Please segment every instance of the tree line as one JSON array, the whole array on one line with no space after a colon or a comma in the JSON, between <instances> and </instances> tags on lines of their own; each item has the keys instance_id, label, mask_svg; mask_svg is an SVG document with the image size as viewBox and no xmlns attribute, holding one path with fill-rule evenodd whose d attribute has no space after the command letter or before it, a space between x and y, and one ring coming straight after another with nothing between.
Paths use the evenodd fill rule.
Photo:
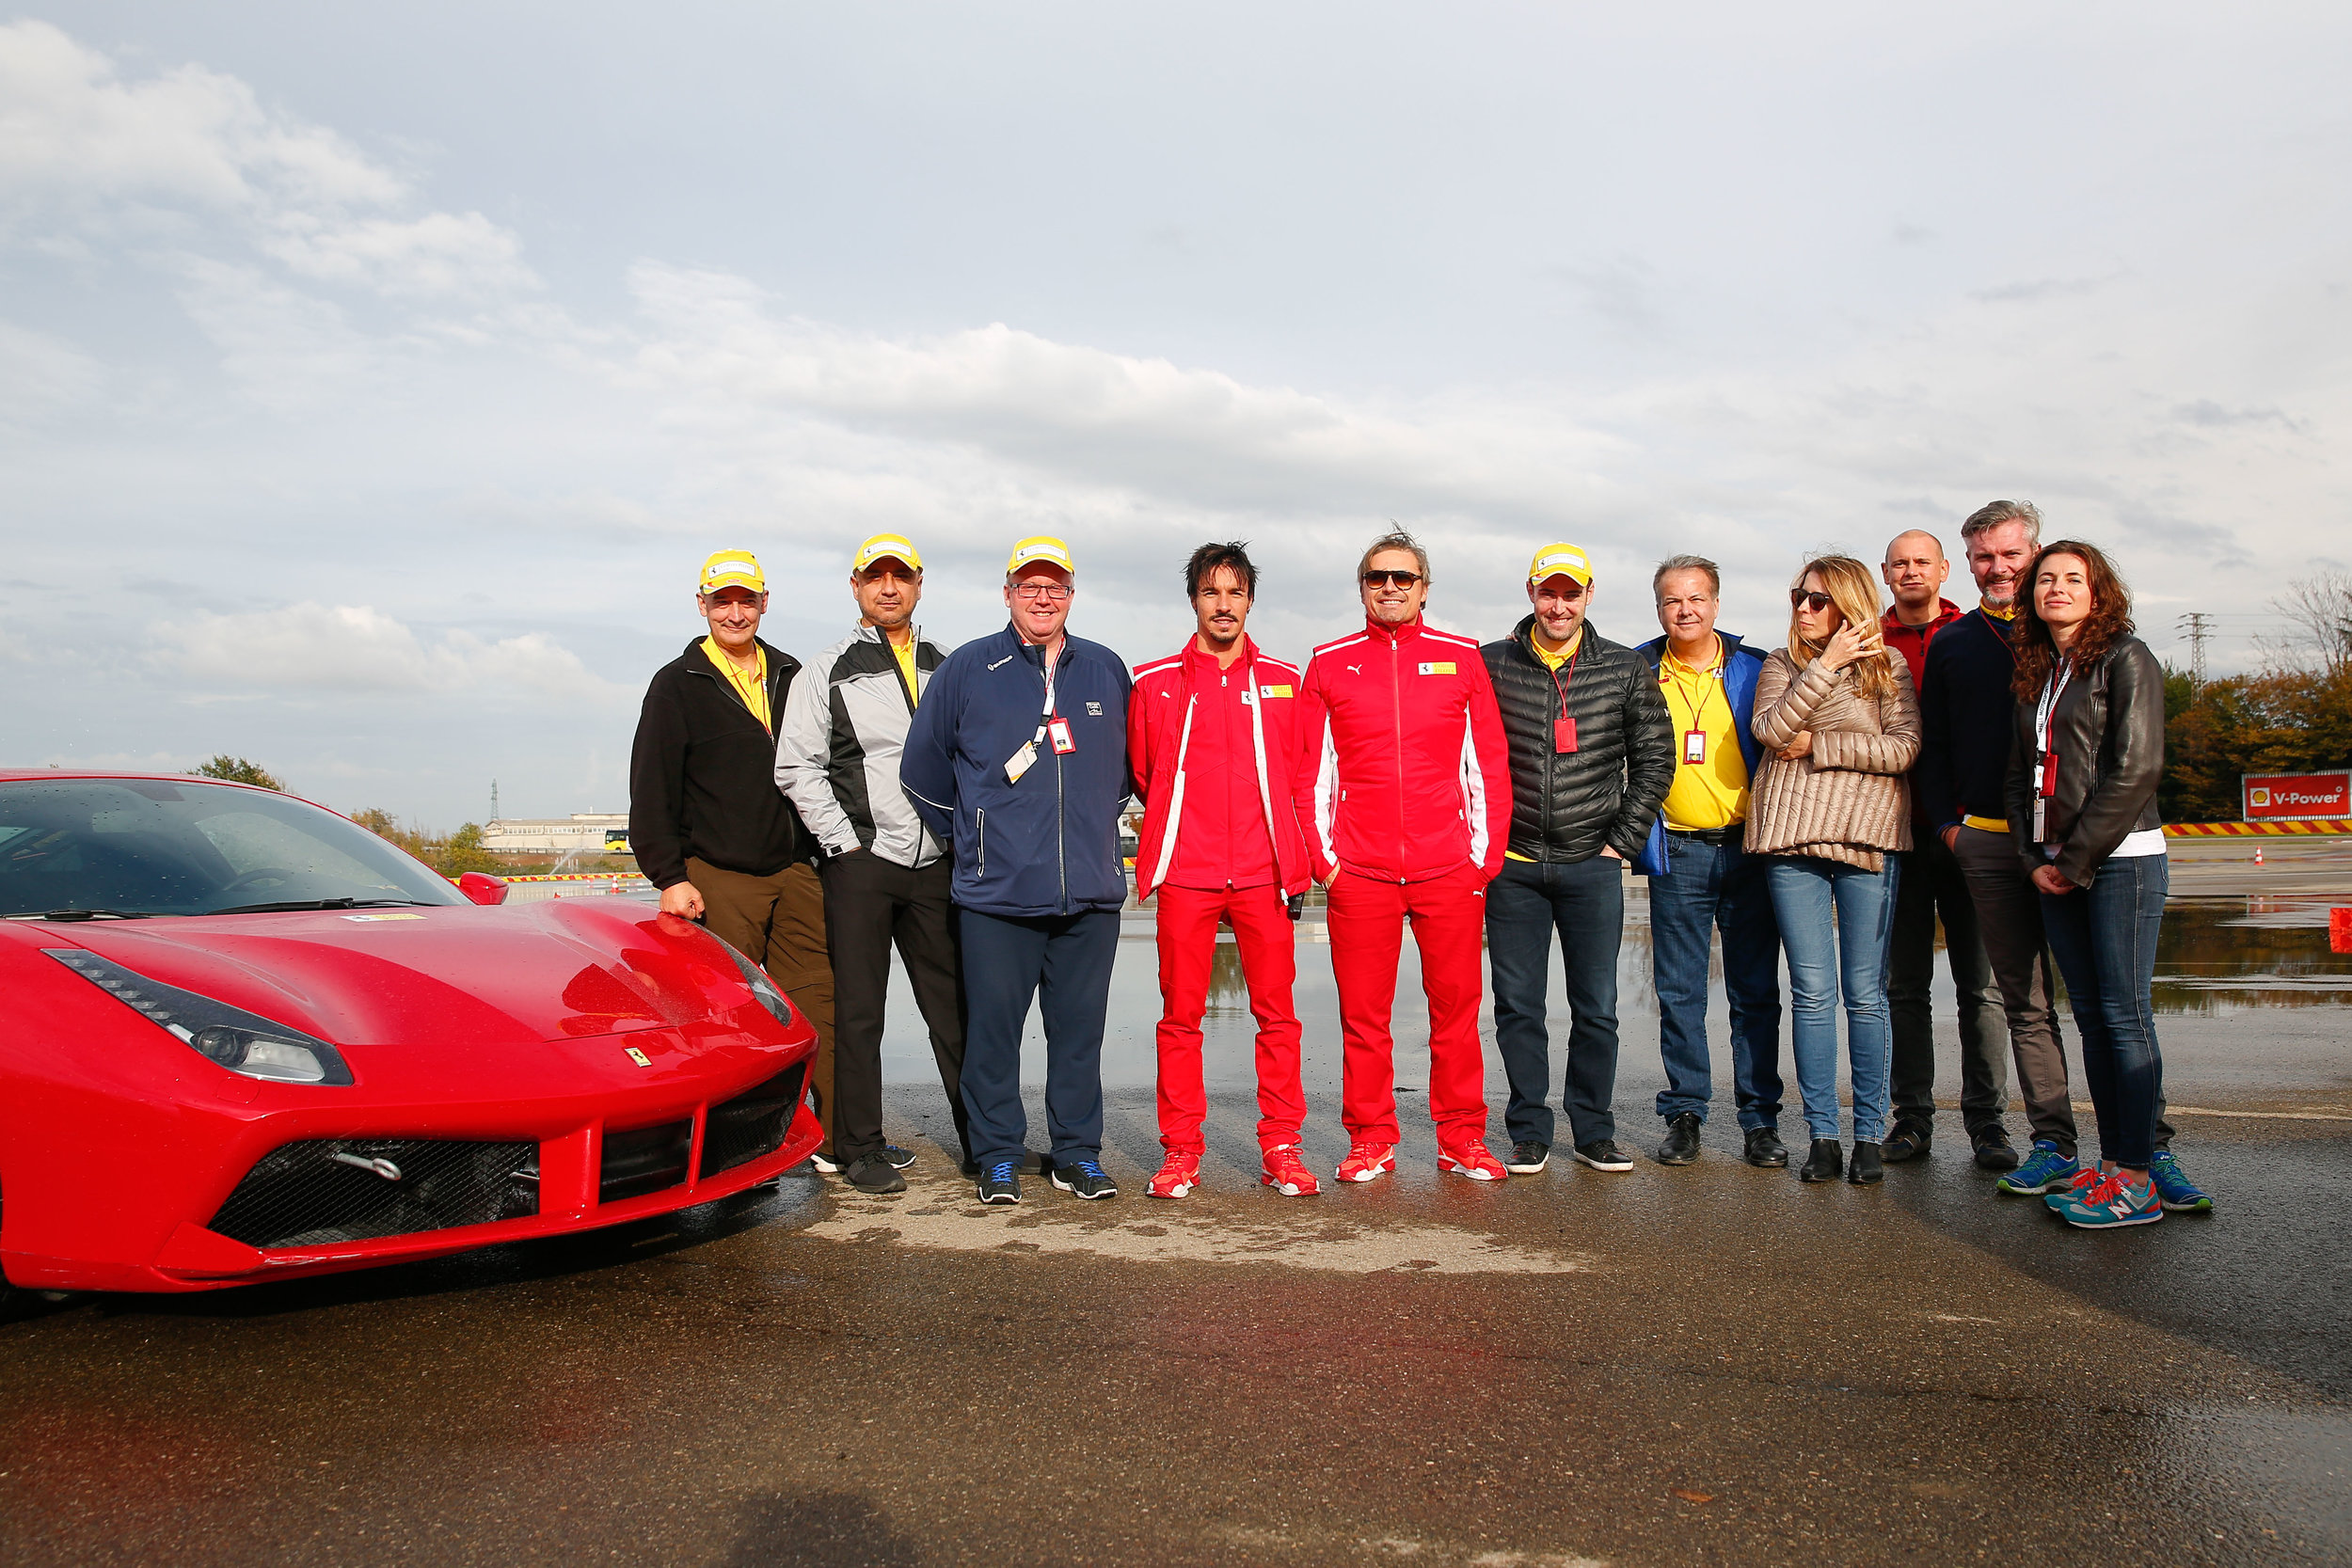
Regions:
<instances>
[{"instance_id":1,"label":"tree line","mask_svg":"<svg viewBox=\"0 0 2352 1568\"><path fill-rule=\"evenodd\" d=\"M2257 641L2265 666L2258 672L2199 683L2190 672L2167 671L2167 764L2158 800L2166 822L2236 821L2242 813L2241 775L2336 770L2352 765L2352 573L2326 572L2296 579L2271 606L2275 627Z\"/></svg>"}]
</instances>

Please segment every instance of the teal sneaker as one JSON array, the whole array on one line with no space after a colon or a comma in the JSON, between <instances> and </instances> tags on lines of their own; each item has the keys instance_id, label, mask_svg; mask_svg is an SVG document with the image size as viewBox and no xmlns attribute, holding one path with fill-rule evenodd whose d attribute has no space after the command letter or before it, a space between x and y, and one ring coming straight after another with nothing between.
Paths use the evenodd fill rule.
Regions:
<instances>
[{"instance_id":1,"label":"teal sneaker","mask_svg":"<svg viewBox=\"0 0 2352 1568\"><path fill-rule=\"evenodd\" d=\"M2117 1228L2161 1221L2165 1212L2153 1180L2134 1183L2119 1169L2115 1174L2100 1181L2058 1211L2070 1226L2086 1229Z\"/></svg>"},{"instance_id":2,"label":"teal sneaker","mask_svg":"<svg viewBox=\"0 0 2352 1568\"><path fill-rule=\"evenodd\" d=\"M2103 1179L2094 1166L2081 1165L2072 1174L2041 1195L2045 1205L2055 1213L2061 1212L2067 1204L2086 1193Z\"/></svg>"},{"instance_id":3,"label":"teal sneaker","mask_svg":"<svg viewBox=\"0 0 2352 1568\"><path fill-rule=\"evenodd\" d=\"M1994 1184L1998 1191L2014 1195L2043 1195L2072 1177L2080 1168L2074 1157L2061 1155L2053 1141L2036 1139L2031 1156L2017 1169L1998 1178Z\"/></svg>"},{"instance_id":4,"label":"teal sneaker","mask_svg":"<svg viewBox=\"0 0 2352 1568\"><path fill-rule=\"evenodd\" d=\"M2213 1208L2212 1199L2187 1178L2170 1150L2155 1152L2151 1160L2150 1175L2165 1211L2208 1212Z\"/></svg>"}]
</instances>

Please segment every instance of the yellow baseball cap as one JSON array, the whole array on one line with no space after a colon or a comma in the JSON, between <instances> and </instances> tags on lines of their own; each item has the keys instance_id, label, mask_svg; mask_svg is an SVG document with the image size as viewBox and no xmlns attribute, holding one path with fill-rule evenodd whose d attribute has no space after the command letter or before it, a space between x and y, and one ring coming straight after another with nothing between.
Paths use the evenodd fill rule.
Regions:
<instances>
[{"instance_id":1,"label":"yellow baseball cap","mask_svg":"<svg viewBox=\"0 0 2352 1568\"><path fill-rule=\"evenodd\" d=\"M1021 541L1015 546L1008 562L1006 570L1008 576L1015 575L1025 565L1036 563L1050 564L1074 576L1074 566L1068 546L1061 539L1051 536L1033 536Z\"/></svg>"},{"instance_id":2,"label":"yellow baseball cap","mask_svg":"<svg viewBox=\"0 0 2352 1568\"><path fill-rule=\"evenodd\" d=\"M1540 548L1532 560L1527 579L1530 584L1539 584L1552 576L1567 575L1581 585L1589 587L1592 580L1592 568L1584 552L1574 545L1554 542Z\"/></svg>"},{"instance_id":3,"label":"yellow baseball cap","mask_svg":"<svg viewBox=\"0 0 2352 1568\"><path fill-rule=\"evenodd\" d=\"M897 560L916 572L923 571L923 564L919 554L910 541L901 534L882 533L870 537L860 546L853 559L852 572L861 573L879 561L888 559Z\"/></svg>"},{"instance_id":4,"label":"yellow baseball cap","mask_svg":"<svg viewBox=\"0 0 2352 1568\"><path fill-rule=\"evenodd\" d=\"M721 550L710 555L703 564L697 592L706 595L732 587L745 588L765 594L767 587L761 568L755 557L747 550Z\"/></svg>"}]
</instances>

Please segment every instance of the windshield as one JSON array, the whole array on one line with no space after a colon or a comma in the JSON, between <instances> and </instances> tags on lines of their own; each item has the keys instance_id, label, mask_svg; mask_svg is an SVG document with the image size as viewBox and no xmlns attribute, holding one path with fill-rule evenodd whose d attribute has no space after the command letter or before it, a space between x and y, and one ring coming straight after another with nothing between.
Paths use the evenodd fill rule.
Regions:
<instances>
[{"instance_id":1,"label":"windshield","mask_svg":"<svg viewBox=\"0 0 2352 1568\"><path fill-rule=\"evenodd\" d=\"M93 910L133 914L207 914L260 905L346 900L448 905L464 901L449 882L375 835L331 812L279 794L192 781L62 780L0 783L0 917Z\"/></svg>"}]
</instances>

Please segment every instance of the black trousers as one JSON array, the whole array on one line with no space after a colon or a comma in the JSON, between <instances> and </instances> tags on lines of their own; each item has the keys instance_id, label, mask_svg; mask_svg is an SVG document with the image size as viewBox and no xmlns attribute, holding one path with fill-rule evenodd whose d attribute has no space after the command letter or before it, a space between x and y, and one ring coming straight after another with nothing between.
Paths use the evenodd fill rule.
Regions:
<instances>
[{"instance_id":1,"label":"black trousers","mask_svg":"<svg viewBox=\"0 0 2352 1568\"><path fill-rule=\"evenodd\" d=\"M902 866L866 850L829 858L822 871L826 927L830 942L834 1010L834 1148L841 1165L883 1148L882 1049L891 951L896 946L930 1035L934 1057L954 1119L961 1157L969 1157L968 1117L960 1085L964 1053L966 1006L960 975L958 914L949 898L953 864L946 856L920 869Z\"/></svg>"}]
</instances>

